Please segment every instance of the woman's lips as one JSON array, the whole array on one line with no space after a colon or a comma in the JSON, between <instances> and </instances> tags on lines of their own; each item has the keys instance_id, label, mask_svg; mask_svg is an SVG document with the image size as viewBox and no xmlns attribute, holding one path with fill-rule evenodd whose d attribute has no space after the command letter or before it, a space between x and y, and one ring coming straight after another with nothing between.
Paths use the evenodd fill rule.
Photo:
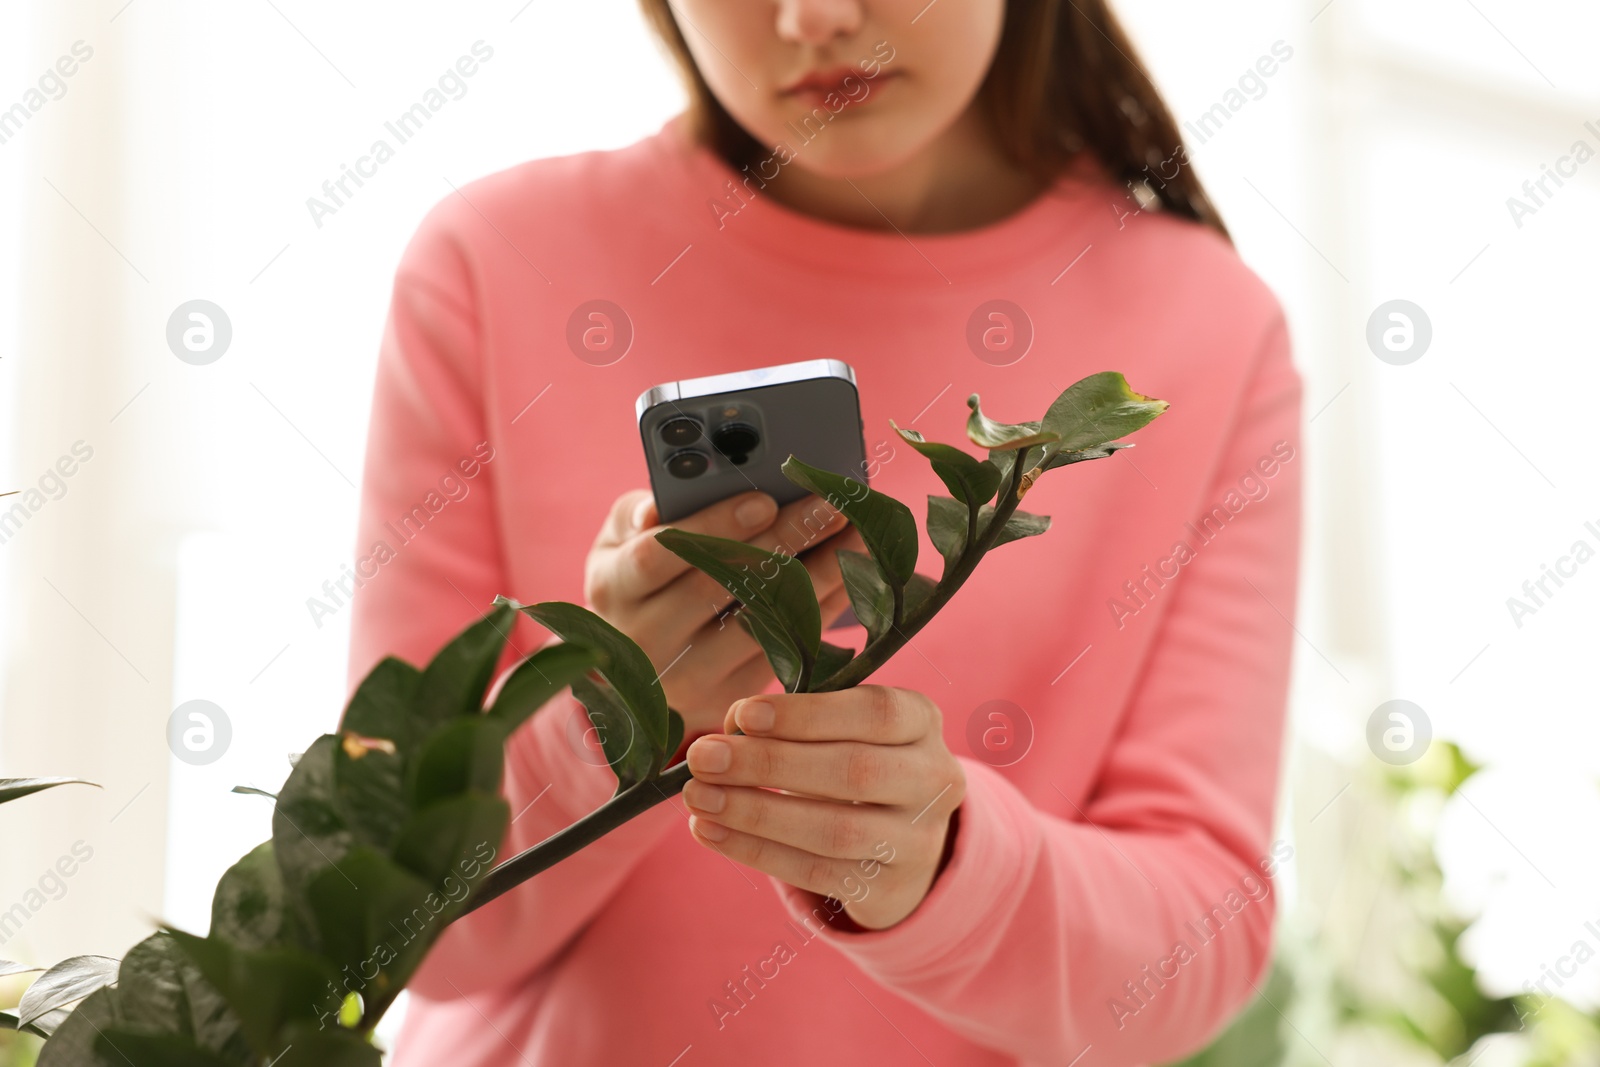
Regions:
<instances>
[{"instance_id":1,"label":"woman's lips","mask_svg":"<svg viewBox=\"0 0 1600 1067\"><path fill-rule=\"evenodd\" d=\"M854 68L842 67L831 70L808 74L782 90L780 95L812 107L824 104L830 96L839 96L849 101L851 106L858 106L868 101L879 84L895 76L884 70L875 77L869 77Z\"/></svg>"}]
</instances>

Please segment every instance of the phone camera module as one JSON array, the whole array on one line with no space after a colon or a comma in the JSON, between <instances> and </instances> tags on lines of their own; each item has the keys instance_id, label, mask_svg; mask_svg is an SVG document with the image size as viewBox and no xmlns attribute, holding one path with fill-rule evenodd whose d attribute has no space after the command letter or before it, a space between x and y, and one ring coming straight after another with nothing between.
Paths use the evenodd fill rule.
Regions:
<instances>
[{"instance_id":1,"label":"phone camera module","mask_svg":"<svg viewBox=\"0 0 1600 1067\"><path fill-rule=\"evenodd\" d=\"M737 465L744 464L760 441L760 436L756 428L746 423L738 422L729 422L721 425L711 434L711 444L731 462Z\"/></svg>"},{"instance_id":2,"label":"phone camera module","mask_svg":"<svg viewBox=\"0 0 1600 1067\"><path fill-rule=\"evenodd\" d=\"M679 447L691 444L700 438L702 431L701 423L696 419L685 415L669 419L660 425L659 432L662 440L669 446Z\"/></svg>"},{"instance_id":3,"label":"phone camera module","mask_svg":"<svg viewBox=\"0 0 1600 1067\"><path fill-rule=\"evenodd\" d=\"M709 468L709 456L700 450L686 449L673 453L666 461L666 468L670 474L679 479L692 479L704 473Z\"/></svg>"}]
</instances>

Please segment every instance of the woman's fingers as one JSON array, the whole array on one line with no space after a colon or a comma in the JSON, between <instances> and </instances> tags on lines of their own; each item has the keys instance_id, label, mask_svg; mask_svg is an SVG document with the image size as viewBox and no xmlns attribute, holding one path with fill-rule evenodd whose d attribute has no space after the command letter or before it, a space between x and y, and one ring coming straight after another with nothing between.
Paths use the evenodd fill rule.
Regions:
<instances>
[{"instance_id":1,"label":"woman's fingers","mask_svg":"<svg viewBox=\"0 0 1600 1067\"><path fill-rule=\"evenodd\" d=\"M660 672L672 706L695 719L699 729L714 729L730 702L770 687L772 671L759 647L731 614L722 614L736 598L707 575L693 568L655 539L661 528L651 494L644 489L623 494L614 502L590 555L585 594L592 608L639 642ZM798 557L809 575L826 623L837 619L849 604L835 554L840 547L860 547L860 538L836 509L814 495L778 508L765 493L747 493L718 503L671 525L678 529L746 542L763 549Z\"/></svg>"},{"instance_id":2,"label":"woman's fingers","mask_svg":"<svg viewBox=\"0 0 1600 1067\"><path fill-rule=\"evenodd\" d=\"M596 548L615 547L630 537L638 530L656 521L657 515L651 492L645 489L634 489L626 492L615 499L594 542Z\"/></svg>"},{"instance_id":3,"label":"woman's fingers","mask_svg":"<svg viewBox=\"0 0 1600 1067\"><path fill-rule=\"evenodd\" d=\"M907 745L921 740L941 724L938 709L914 691L866 684L831 693L763 694L744 698L730 708L724 726L729 733L735 728L753 737L787 741L848 741L884 746Z\"/></svg>"},{"instance_id":4,"label":"woman's fingers","mask_svg":"<svg viewBox=\"0 0 1600 1067\"><path fill-rule=\"evenodd\" d=\"M893 837L904 838L910 829L908 817L900 809L838 803L745 787L727 787L692 779L681 793L692 814L716 825L779 842L820 856L850 860L869 858ZM710 838L715 829L700 835Z\"/></svg>"},{"instance_id":5,"label":"woman's fingers","mask_svg":"<svg viewBox=\"0 0 1600 1067\"><path fill-rule=\"evenodd\" d=\"M762 692L775 675L759 645L743 628L735 612L705 622L687 636L682 647L673 652L673 657L685 647L693 649L684 658L684 665L694 664L697 674L709 672L720 680L726 699L719 705L718 724L722 721L722 709L742 697ZM830 592L818 587L820 613L825 625L840 616L851 603L840 579ZM755 660L758 666L747 674L734 674L735 667Z\"/></svg>"},{"instance_id":6,"label":"woman's fingers","mask_svg":"<svg viewBox=\"0 0 1600 1067\"><path fill-rule=\"evenodd\" d=\"M799 556L810 572L819 594L839 584L837 559L832 555L838 547L850 547L853 542L839 540L853 531L839 513L822 505L822 511L804 501L798 501L782 509L777 520L746 541L754 547ZM725 587L703 572L685 566L684 571L662 593L675 605L713 606L712 615L736 599Z\"/></svg>"},{"instance_id":7,"label":"woman's fingers","mask_svg":"<svg viewBox=\"0 0 1600 1067\"><path fill-rule=\"evenodd\" d=\"M768 551L798 555L846 525L841 514L813 495L780 508L765 493L747 493L718 503L671 524L671 528L745 542ZM658 542L655 535L667 527L654 524L637 529L606 549L599 593L615 603L636 602L659 593L674 594L687 590L689 603L727 603L731 599L724 589ZM617 517L627 513L627 494L616 503L604 533L608 536L633 519ZM633 501L638 514L653 520L655 506L647 500Z\"/></svg>"},{"instance_id":8,"label":"woman's fingers","mask_svg":"<svg viewBox=\"0 0 1600 1067\"><path fill-rule=\"evenodd\" d=\"M626 522L629 533L609 543L601 579L602 595L615 602L637 601L659 590L690 568L686 562L660 544L653 535L664 527L631 525L637 520L655 519L654 504L639 501L634 494L624 494L614 505L602 536L617 537ZM676 528L690 532L744 541L771 525L780 513L775 501L766 493L752 492L725 499L672 524Z\"/></svg>"},{"instance_id":9,"label":"woman's fingers","mask_svg":"<svg viewBox=\"0 0 1600 1067\"><path fill-rule=\"evenodd\" d=\"M811 892L843 898L854 922L878 930L902 921L929 892L947 844L952 816L965 798L965 772L942 742L942 714L932 699L918 691L878 686L859 686L833 692L761 695L740 700L731 709L726 729L740 728L747 733L699 736L688 748L687 761L694 778L683 791L696 841L729 857ZM854 863L868 879L883 874L870 891L851 896L836 887Z\"/></svg>"},{"instance_id":10,"label":"woman's fingers","mask_svg":"<svg viewBox=\"0 0 1600 1067\"><path fill-rule=\"evenodd\" d=\"M690 829L698 840L727 858L773 876L789 884L818 895L844 901L864 900L872 890L868 879L879 878L880 885L889 878L887 866L875 858L839 859L823 856L776 841L725 827L704 818L691 816Z\"/></svg>"},{"instance_id":11,"label":"woman's fingers","mask_svg":"<svg viewBox=\"0 0 1600 1067\"><path fill-rule=\"evenodd\" d=\"M711 735L698 739L688 750L689 768L696 778L716 785L755 786L780 789L836 800L889 805L907 805L921 795L921 772L924 764L909 748L852 742L794 742L734 735Z\"/></svg>"}]
</instances>

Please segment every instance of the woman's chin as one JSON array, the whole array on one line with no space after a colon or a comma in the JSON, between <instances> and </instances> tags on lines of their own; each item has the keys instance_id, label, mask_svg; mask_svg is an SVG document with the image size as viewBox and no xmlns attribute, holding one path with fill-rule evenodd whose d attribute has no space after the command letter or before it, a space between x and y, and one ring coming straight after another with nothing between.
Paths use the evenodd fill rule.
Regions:
<instances>
[{"instance_id":1,"label":"woman's chin","mask_svg":"<svg viewBox=\"0 0 1600 1067\"><path fill-rule=\"evenodd\" d=\"M821 139L796 151L790 164L820 178L836 181L869 179L903 166L917 155L917 145L888 142L864 132L852 131L823 146Z\"/></svg>"}]
</instances>

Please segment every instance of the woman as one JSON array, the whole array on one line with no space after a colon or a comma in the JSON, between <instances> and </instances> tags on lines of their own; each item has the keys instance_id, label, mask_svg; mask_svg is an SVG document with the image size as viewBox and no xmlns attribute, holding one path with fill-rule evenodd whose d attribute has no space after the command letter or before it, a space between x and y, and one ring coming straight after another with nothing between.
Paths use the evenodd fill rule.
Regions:
<instances>
[{"instance_id":1,"label":"woman","mask_svg":"<svg viewBox=\"0 0 1600 1067\"><path fill-rule=\"evenodd\" d=\"M657 808L450 929L418 975L395 1064L1143 1064L1173 1059L1202 1044L1250 995L1269 955L1273 903L1268 876L1285 853L1269 842L1292 632L1299 531L1298 380L1277 301L1238 259L1183 153L1174 123L1102 0L776 0L645 0L644 8L686 74L692 109L631 148L533 162L468 185L429 214L400 265L380 362L363 499L362 553L412 516L405 538L356 601L352 678L389 652L422 661L498 595L586 602L645 647L688 726L693 781L678 801ZM1107 368L1174 405L1123 454L1044 477L1026 503L1056 520L1048 534L1001 549L910 647L858 691L743 700L779 689L753 641L715 618L728 596L660 547L644 481L632 401L658 382L822 356L856 367L875 486L907 502L940 487L921 459L891 434L889 419L959 443L969 392L1003 421L1033 419L1071 381ZM607 799L615 781L582 744L581 711L569 696L538 714L508 745L506 790L514 817L501 858L537 842ZM830 618L846 605L833 555L849 532L795 541L810 500L781 510L749 493L676 525L801 553ZM467 487L435 510L418 505L448 475ZM517 653L548 638L523 619Z\"/></svg>"}]
</instances>

